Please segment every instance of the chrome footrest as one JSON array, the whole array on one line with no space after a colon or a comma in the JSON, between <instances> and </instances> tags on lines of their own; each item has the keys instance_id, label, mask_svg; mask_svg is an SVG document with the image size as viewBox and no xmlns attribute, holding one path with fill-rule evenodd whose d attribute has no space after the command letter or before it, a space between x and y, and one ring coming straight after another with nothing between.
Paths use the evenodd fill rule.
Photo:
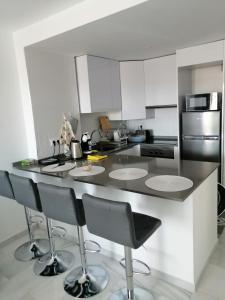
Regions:
<instances>
[{"instance_id":1,"label":"chrome footrest","mask_svg":"<svg viewBox=\"0 0 225 300\"><path fill-rule=\"evenodd\" d=\"M84 247L86 252L95 253L99 253L101 251L101 247L100 244L92 240L86 240L84 243ZM96 249L92 249L88 247L88 244L93 245L97 248Z\"/></svg>"},{"instance_id":2,"label":"chrome footrest","mask_svg":"<svg viewBox=\"0 0 225 300\"><path fill-rule=\"evenodd\" d=\"M223 217L218 217L217 221L217 225L220 226L224 226L225 224L225 218Z\"/></svg>"},{"instance_id":3,"label":"chrome footrest","mask_svg":"<svg viewBox=\"0 0 225 300\"><path fill-rule=\"evenodd\" d=\"M52 229L52 233L54 237L64 238L66 236L67 232L67 230L63 227L56 225L55 225L51 227Z\"/></svg>"},{"instance_id":4,"label":"chrome footrest","mask_svg":"<svg viewBox=\"0 0 225 300\"><path fill-rule=\"evenodd\" d=\"M31 224L42 224L44 221L44 217L40 215L32 215L31 217L30 215L30 220Z\"/></svg>"},{"instance_id":5,"label":"chrome footrest","mask_svg":"<svg viewBox=\"0 0 225 300\"><path fill-rule=\"evenodd\" d=\"M145 263L137 259L132 259L133 267L133 274L138 275L142 275L147 276L151 275L151 270L149 266ZM141 270L136 271L134 270L135 266L134 265L135 263L139 264L145 268L147 270L145 271L139 271ZM124 268L126 268L125 262L125 258L122 258L120 261L120 265Z\"/></svg>"}]
</instances>

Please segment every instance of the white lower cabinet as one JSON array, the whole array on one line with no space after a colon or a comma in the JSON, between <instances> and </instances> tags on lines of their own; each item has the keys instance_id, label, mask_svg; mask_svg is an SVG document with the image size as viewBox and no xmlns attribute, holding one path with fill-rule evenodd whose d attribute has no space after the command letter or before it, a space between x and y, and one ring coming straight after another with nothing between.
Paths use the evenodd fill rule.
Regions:
<instances>
[{"instance_id":1,"label":"white lower cabinet","mask_svg":"<svg viewBox=\"0 0 225 300\"><path fill-rule=\"evenodd\" d=\"M133 146L132 148L126 149L116 153L118 155L122 155L120 154L125 155L136 156L140 157L141 155L140 144Z\"/></svg>"}]
</instances>

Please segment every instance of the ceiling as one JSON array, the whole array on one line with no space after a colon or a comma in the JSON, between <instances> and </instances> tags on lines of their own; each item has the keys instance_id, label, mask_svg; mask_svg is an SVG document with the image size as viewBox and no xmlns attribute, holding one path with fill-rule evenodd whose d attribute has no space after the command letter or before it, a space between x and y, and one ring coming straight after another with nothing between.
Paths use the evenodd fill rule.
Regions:
<instances>
[{"instance_id":1,"label":"ceiling","mask_svg":"<svg viewBox=\"0 0 225 300\"><path fill-rule=\"evenodd\" d=\"M1 28L6 28L13 31L39 21L51 15L55 14L80 2L85 0L0 0L0 24Z\"/></svg>"},{"instance_id":2,"label":"ceiling","mask_svg":"<svg viewBox=\"0 0 225 300\"><path fill-rule=\"evenodd\" d=\"M34 46L40 47L47 51L68 54L76 56L85 54L89 54L121 60L144 59L166 55L174 53L178 49L218 40L225 38L225 0L150 0L142 4L68 32L38 43Z\"/></svg>"}]
</instances>

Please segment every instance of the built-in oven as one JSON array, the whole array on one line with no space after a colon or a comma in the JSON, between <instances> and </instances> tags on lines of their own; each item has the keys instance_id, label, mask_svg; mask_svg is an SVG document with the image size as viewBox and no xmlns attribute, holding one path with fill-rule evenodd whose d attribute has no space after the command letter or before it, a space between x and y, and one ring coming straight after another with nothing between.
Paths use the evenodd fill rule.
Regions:
<instances>
[{"instance_id":1,"label":"built-in oven","mask_svg":"<svg viewBox=\"0 0 225 300\"><path fill-rule=\"evenodd\" d=\"M174 159L174 149L175 145L173 144L141 144L140 151L141 149L141 156L155 157L162 158L167 158Z\"/></svg>"},{"instance_id":2,"label":"built-in oven","mask_svg":"<svg viewBox=\"0 0 225 300\"><path fill-rule=\"evenodd\" d=\"M185 109L187 112L190 111L214 111L219 110L221 106L222 94L218 92L211 92L213 93L208 93L194 94L186 95L185 104Z\"/></svg>"}]
</instances>

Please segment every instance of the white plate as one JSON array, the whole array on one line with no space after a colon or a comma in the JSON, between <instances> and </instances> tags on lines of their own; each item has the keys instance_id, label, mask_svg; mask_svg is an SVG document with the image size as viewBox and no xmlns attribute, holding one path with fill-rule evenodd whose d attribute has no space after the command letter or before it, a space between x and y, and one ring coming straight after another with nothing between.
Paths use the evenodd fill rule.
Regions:
<instances>
[{"instance_id":1,"label":"white plate","mask_svg":"<svg viewBox=\"0 0 225 300\"><path fill-rule=\"evenodd\" d=\"M168 192L176 192L186 190L192 187L193 185L193 181L185 177L169 175L163 175L159 176L155 176L148 179L145 183L149 188L159 191Z\"/></svg>"},{"instance_id":2,"label":"white plate","mask_svg":"<svg viewBox=\"0 0 225 300\"><path fill-rule=\"evenodd\" d=\"M133 180L141 178L146 176L148 173L145 169L135 168L124 168L122 169L118 169L113 171L109 173L109 177L114 178L112 179L123 180Z\"/></svg>"},{"instance_id":3,"label":"white plate","mask_svg":"<svg viewBox=\"0 0 225 300\"><path fill-rule=\"evenodd\" d=\"M105 170L105 168L100 166L92 166L91 170L89 171L85 171L83 167L79 167L75 168L69 172L69 175L76 177L87 176L93 176L104 172Z\"/></svg>"},{"instance_id":4,"label":"white plate","mask_svg":"<svg viewBox=\"0 0 225 300\"><path fill-rule=\"evenodd\" d=\"M45 167L42 168L42 171L51 173L51 172L55 173L53 172L61 172L68 171L75 167L75 164L73 163L65 163L65 165L59 166L58 167L58 162L57 164L49 165Z\"/></svg>"}]
</instances>

